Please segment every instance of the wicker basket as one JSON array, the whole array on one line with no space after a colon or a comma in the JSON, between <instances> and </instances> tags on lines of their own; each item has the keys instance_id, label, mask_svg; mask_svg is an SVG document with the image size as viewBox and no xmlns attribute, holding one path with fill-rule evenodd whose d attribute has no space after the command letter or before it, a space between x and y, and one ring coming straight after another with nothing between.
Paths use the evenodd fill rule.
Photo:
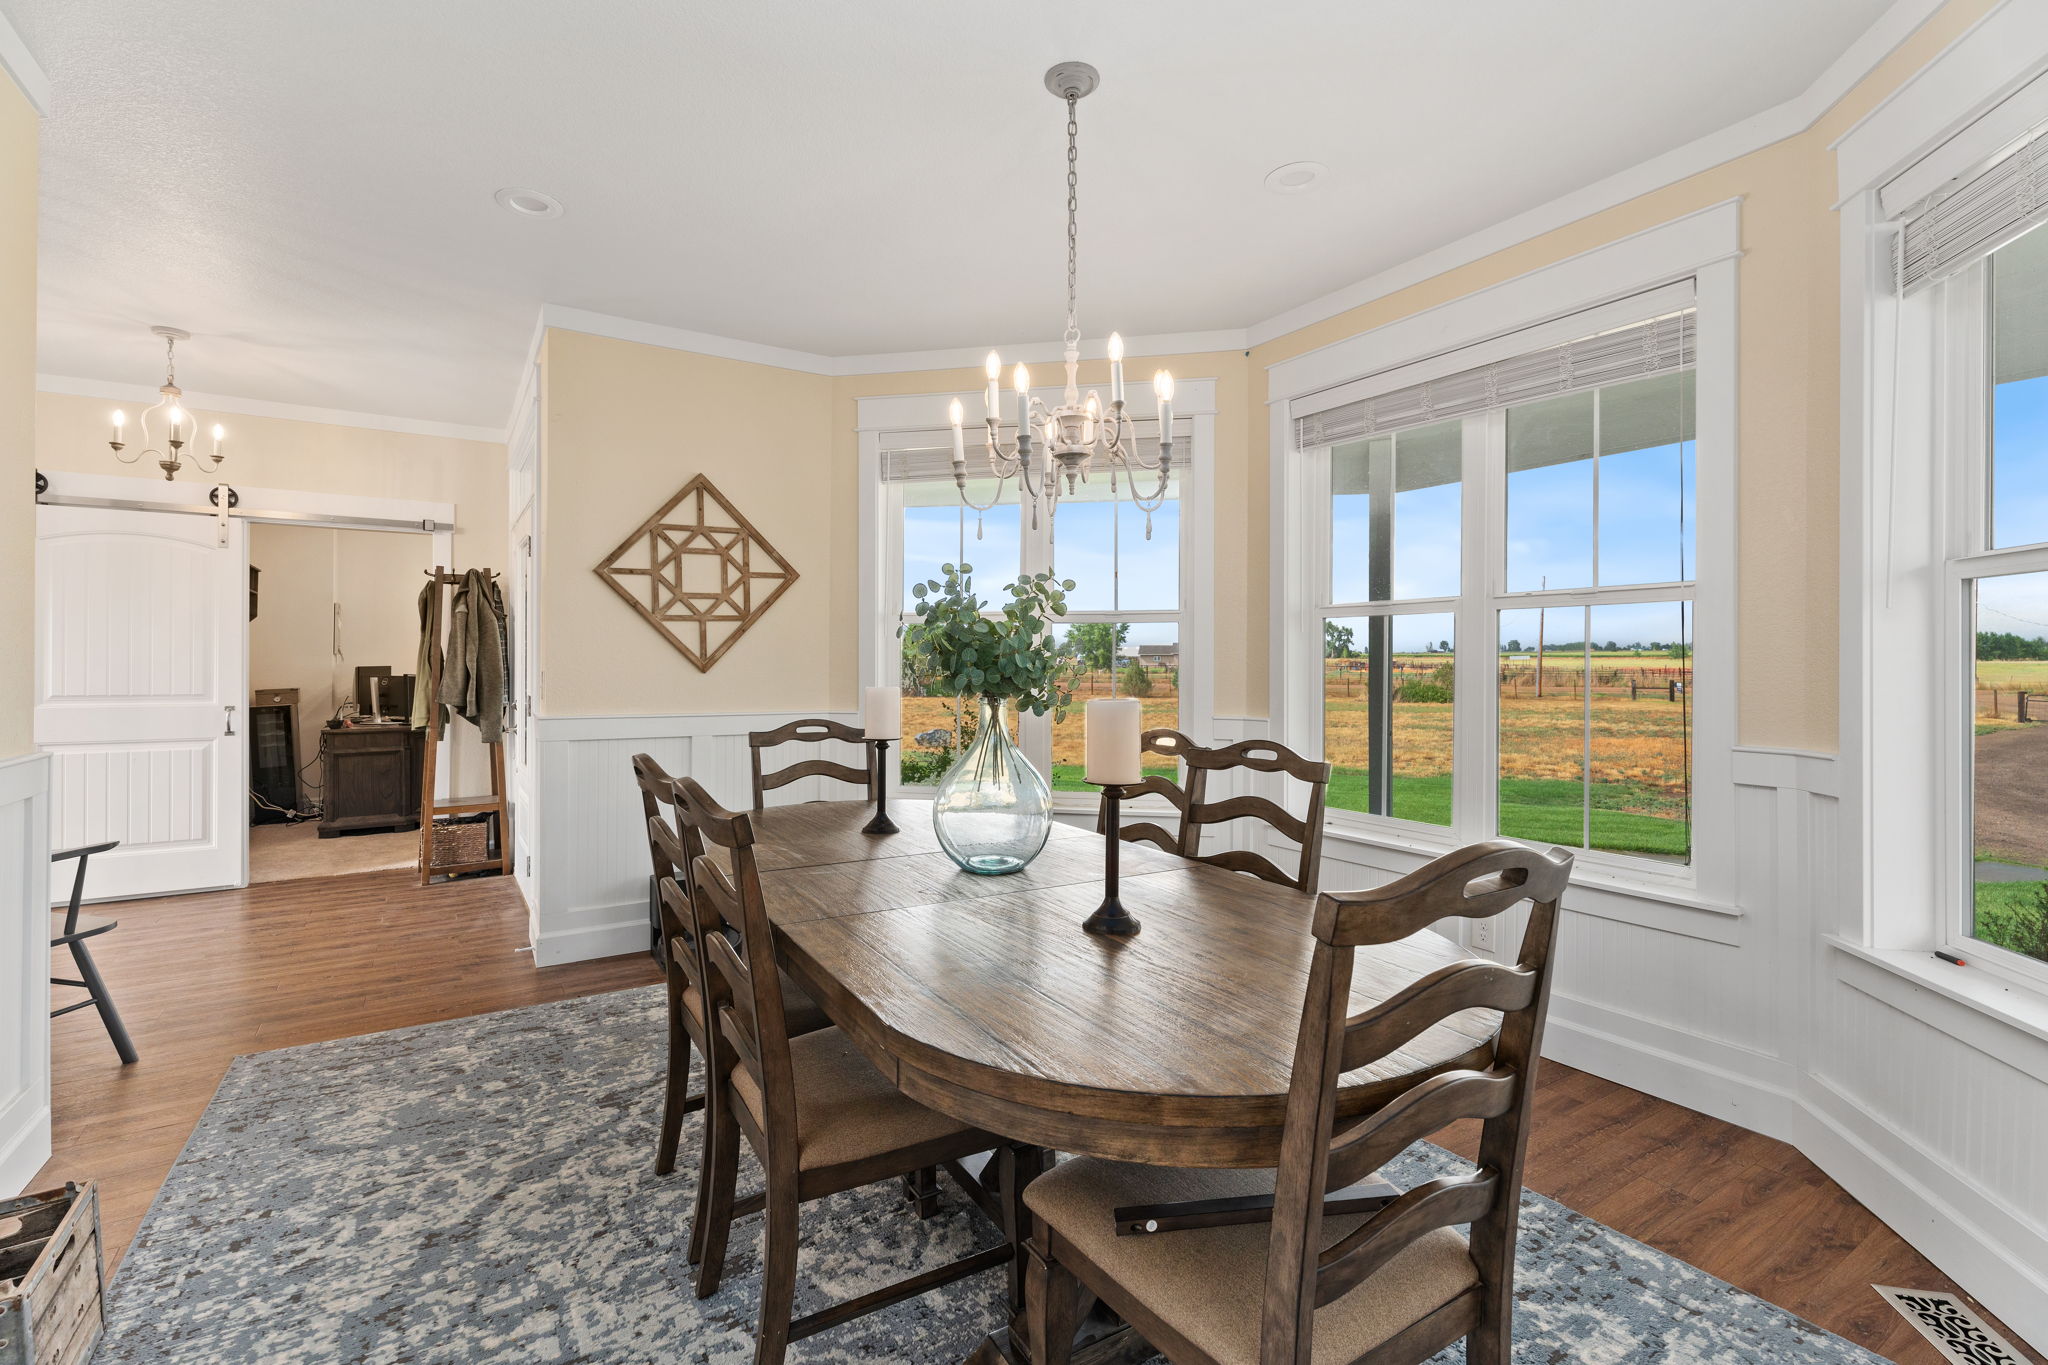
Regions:
<instances>
[{"instance_id":1,"label":"wicker basket","mask_svg":"<svg viewBox=\"0 0 2048 1365\"><path fill-rule=\"evenodd\" d=\"M104 1274L101 1252L96 1187L90 1183L0 1201L0 1361L30 1365L80 1365L90 1358L103 1330Z\"/></svg>"},{"instance_id":2,"label":"wicker basket","mask_svg":"<svg viewBox=\"0 0 2048 1365\"><path fill-rule=\"evenodd\" d=\"M466 821L436 821L432 830L430 867L437 868L481 863L490 860L491 825L486 818Z\"/></svg>"}]
</instances>

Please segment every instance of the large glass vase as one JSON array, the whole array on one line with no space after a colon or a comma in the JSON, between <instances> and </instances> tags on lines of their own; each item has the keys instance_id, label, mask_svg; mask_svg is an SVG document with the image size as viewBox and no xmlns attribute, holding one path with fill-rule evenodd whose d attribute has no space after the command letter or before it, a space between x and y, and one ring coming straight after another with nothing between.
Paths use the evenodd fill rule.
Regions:
<instances>
[{"instance_id":1,"label":"large glass vase","mask_svg":"<svg viewBox=\"0 0 2048 1365\"><path fill-rule=\"evenodd\" d=\"M943 849L963 870L980 875L1003 875L1021 870L1044 848L1053 823L1051 793L1045 780L1020 752L1007 730L1004 700L982 698L976 738L936 785L933 807L934 830Z\"/></svg>"}]
</instances>

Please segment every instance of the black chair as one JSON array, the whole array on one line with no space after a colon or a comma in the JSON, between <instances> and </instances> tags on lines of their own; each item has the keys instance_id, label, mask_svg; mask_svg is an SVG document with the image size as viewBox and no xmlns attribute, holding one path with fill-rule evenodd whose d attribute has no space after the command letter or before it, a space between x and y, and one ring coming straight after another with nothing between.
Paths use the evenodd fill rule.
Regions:
<instances>
[{"instance_id":1,"label":"black chair","mask_svg":"<svg viewBox=\"0 0 2048 1365\"><path fill-rule=\"evenodd\" d=\"M138 1061L138 1054L84 940L116 929L118 921L93 919L81 925L80 909L89 857L117 848L119 840L56 852L51 855L52 864L75 858L78 864L62 932L51 938L52 949L68 945L82 980L52 977L52 984L86 989L90 998L51 1011L52 1018L91 1006L96 1007L124 1065Z\"/></svg>"}]
</instances>

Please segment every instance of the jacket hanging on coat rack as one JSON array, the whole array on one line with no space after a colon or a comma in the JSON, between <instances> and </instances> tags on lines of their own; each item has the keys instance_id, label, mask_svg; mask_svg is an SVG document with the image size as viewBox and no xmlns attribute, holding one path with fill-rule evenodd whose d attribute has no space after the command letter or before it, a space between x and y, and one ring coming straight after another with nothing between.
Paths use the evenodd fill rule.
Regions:
<instances>
[{"instance_id":1,"label":"jacket hanging on coat rack","mask_svg":"<svg viewBox=\"0 0 2048 1365\"><path fill-rule=\"evenodd\" d=\"M419 666L421 678L432 677L434 655L443 654L439 694L430 701L421 687L415 694L412 722L417 728L429 724L429 704L443 708L433 720L443 726L449 709L478 726L484 744L500 744L509 696L509 660L505 610L499 587L491 571L473 569L465 573L450 595L445 645L427 625L431 618L431 599L437 585L430 583L420 597L423 628Z\"/></svg>"}]
</instances>

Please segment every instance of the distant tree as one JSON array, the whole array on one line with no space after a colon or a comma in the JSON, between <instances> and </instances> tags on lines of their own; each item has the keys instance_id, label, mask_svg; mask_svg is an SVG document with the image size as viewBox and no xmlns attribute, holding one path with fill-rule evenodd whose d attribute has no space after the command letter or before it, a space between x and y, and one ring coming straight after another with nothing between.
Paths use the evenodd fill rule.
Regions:
<instances>
[{"instance_id":1,"label":"distant tree","mask_svg":"<svg viewBox=\"0 0 2048 1365\"><path fill-rule=\"evenodd\" d=\"M1977 635L1976 657L1981 661L1996 660L2033 660L2048 659L2048 640L2037 638L2028 639L2012 633L1980 631Z\"/></svg>"},{"instance_id":2,"label":"distant tree","mask_svg":"<svg viewBox=\"0 0 2048 1365\"><path fill-rule=\"evenodd\" d=\"M1505 647L1506 652L1513 653L1520 653L1523 649L1522 643L1518 638L1507 641Z\"/></svg>"},{"instance_id":3,"label":"distant tree","mask_svg":"<svg viewBox=\"0 0 2048 1365\"><path fill-rule=\"evenodd\" d=\"M1091 672L1108 671L1114 668L1119 647L1125 644L1129 629L1128 624L1101 622L1086 622L1072 625L1068 630L1067 645L1084 670Z\"/></svg>"},{"instance_id":4,"label":"distant tree","mask_svg":"<svg viewBox=\"0 0 2048 1365\"><path fill-rule=\"evenodd\" d=\"M1120 676L1121 690L1127 695L1137 697L1147 697L1153 694L1153 685L1149 674L1138 661L1132 660L1122 670Z\"/></svg>"},{"instance_id":5,"label":"distant tree","mask_svg":"<svg viewBox=\"0 0 2048 1365\"><path fill-rule=\"evenodd\" d=\"M1610 653L1619 652L1620 648L1616 642L1610 639L1604 646L1604 651Z\"/></svg>"},{"instance_id":6,"label":"distant tree","mask_svg":"<svg viewBox=\"0 0 2048 1365\"><path fill-rule=\"evenodd\" d=\"M1325 620L1325 658L1353 658L1355 653L1355 633L1352 627L1340 624L1333 620Z\"/></svg>"},{"instance_id":7,"label":"distant tree","mask_svg":"<svg viewBox=\"0 0 2048 1365\"><path fill-rule=\"evenodd\" d=\"M1443 640L1439 642L1439 651L1447 653L1451 651L1451 643L1447 640Z\"/></svg>"},{"instance_id":8,"label":"distant tree","mask_svg":"<svg viewBox=\"0 0 2048 1365\"><path fill-rule=\"evenodd\" d=\"M1680 642L1671 644L1667 652L1669 657L1676 660L1683 660L1691 658L1692 650L1691 645Z\"/></svg>"}]
</instances>

